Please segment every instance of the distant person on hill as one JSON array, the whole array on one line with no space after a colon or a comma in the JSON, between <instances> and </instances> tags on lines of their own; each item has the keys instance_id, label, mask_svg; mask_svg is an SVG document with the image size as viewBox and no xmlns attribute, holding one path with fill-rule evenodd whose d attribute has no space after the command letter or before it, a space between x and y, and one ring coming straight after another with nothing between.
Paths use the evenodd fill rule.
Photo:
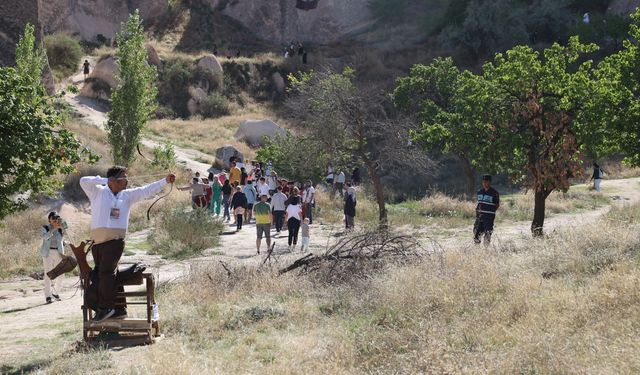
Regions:
<instances>
[{"instance_id":1,"label":"distant person on hill","mask_svg":"<svg viewBox=\"0 0 640 375\"><path fill-rule=\"evenodd\" d=\"M597 163L594 162L593 167L593 172L592 176L590 180L594 181L594 188L596 192L600 192L601 190L601 180L604 174L604 172Z\"/></svg>"},{"instance_id":2,"label":"distant person on hill","mask_svg":"<svg viewBox=\"0 0 640 375\"><path fill-rule=\"evenodd\" d=\"M355 188L351 184L347 182L346 184L347 188L347 192L344 196L344 207L345 223L345 227L347 231L353 230L355 224L356 208L356 202Z\"/></svg>"},{"instance_id":3,"label":"distant person on hill","mask_svg":"<svg viewBox=\"0 0 640 375\"><path fill-rule=\"evenodd\" d=\"M253 213L255 217L256 222L257 234L257 238L256 243L257 253L260 254L260 250L261 242L263 235L266 239L267 249L269 249L271 245L270 230L271 232L271 224L273 220L271 209L271 205L267 202L268 196L264 194L260 196L260 202L256 203L253 207Z\"/></svg>"},{"instance_id":4,"label":"distant person on hill","mask_svg":"<svg viewBox=\"0 0 640 375\"><path fill-rule=\"evenodd\" d=\"M476 220L474 224L474 241L477 245L481 243L480 237L484 234L484 242L486 246L490 243L494 225L495 216L500 204L500 200L499 193L491 187L491 181L492 179L490 175L482 175L482 188L477 191Z\"/></svg>"},{"instance_id":5,"label":"distant person on hill","mask_svg":"<svg viewBox=\"0 0 640 375\"><path fill-rule=\"evenodd\" d=\"M84 79L87 80L88 76L90 73L90 64L87 59L83 64L83 69Z\"/></svg>"},{"instance_id":6,"label":"distant person on hill","mask_svg":"<svg viewBox=\"0 0 640 375\"><path fill-rule=\"evenodd\" d=\"M302 55L302 62L303 64L307 64L308 62L308 54L306 50L305 50Z\"/></svg>"}]
</instances>

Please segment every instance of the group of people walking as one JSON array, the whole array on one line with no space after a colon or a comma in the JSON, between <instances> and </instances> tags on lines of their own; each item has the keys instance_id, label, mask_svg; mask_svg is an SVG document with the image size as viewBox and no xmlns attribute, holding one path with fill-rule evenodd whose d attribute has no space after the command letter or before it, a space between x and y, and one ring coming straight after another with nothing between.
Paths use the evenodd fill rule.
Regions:
<instances>
[{"instance_id":1,"label":"group of people walking","mask_svg":"<svg viewBox=\"0 0 640 375\"><path fill-rule=\"evenodd\" d=\"M236 158L231 158L229 172L224 170L216 174L212 172L204 179L197 172L190 185L178 188L178 190L191 190L192 205L194 209L206 209L226 223L233 221L237 231L242 230L243 225L255 222L257 230L257 252L260 252L261 239L265 237L268 247L271 243L271 230L275 230L277 236L286 228L288 232L288 245L293 251L298 243L300 231L302 231L302 251L310 245L310 230L309 226L313 224L314 210L316 202L316 189L312 180L302 183L280 178L270 163L254 162L248 165Z\"/></svg>"}]
</instances>

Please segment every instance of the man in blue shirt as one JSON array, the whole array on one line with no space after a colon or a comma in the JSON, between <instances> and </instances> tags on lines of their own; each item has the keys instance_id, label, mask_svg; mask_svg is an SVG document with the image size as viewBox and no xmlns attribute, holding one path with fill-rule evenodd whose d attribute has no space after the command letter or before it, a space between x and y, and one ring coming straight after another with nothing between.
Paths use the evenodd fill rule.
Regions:
<instances>
[{"instance_id":1,"label":"man in blue shirt","mask_svg":"<svg viewBox=\"0 0 640 375\"><path fill-rule=\"evenodd\" d=\"M491 175L482 175L482 188L477 191L476 220L474 224L474 241L477 245L481 243L480 237L484 234L484 240L486 246L490 243L494 225L495 216L499 206L500 200L499 193L491 187Z\"/></svg>"},{"instance_id":2,"label":"man in blue shirt","mask_svg":"<svg viewBox=\"0 0 640 375\"><path fill-rule=\"evenodd\" d=\"M252 217L252 212L253 206L257 200L257 192L252 183L252 181L247 181L247 185L244 187L243 192L246 196L248 206L244 214L244 222L248 224Z\"/></svg>"}]
</instances>

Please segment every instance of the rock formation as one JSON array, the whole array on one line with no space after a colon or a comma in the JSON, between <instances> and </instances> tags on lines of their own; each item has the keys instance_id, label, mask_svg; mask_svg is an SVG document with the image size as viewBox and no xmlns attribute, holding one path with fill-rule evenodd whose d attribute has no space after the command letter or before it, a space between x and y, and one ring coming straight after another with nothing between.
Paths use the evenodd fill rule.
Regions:
<instances>
[{"instance_id":1,"label":"rock formation","mask_svg":"<svg viewBox=\"0 0 640 375\"><path fill-rule=\"evenodd\" d=\"M301 10L296 8L296 1L290 0L209 0L211 5L223 13L237 20L265 40L278 43L287 43L293 41L304 41L318 43L326 43L338 40L371 22L371 16L368 6L369 0L319 0L318 7L312 10Z\"/></svg>"},{"instance_id":2,"label":"rock formation","mask_svg":"<svg viewBox=\"0 0 640 375\"><path fill-rule=\"evenodd\" d=\"M271 120L266 119L264 120L246 120L242 122L235 134L236 139L244 141L250 146L264 146L264 137L271 138L275 137L278 135L285 135L286 131Z\"/></svg>"}]
</instances>

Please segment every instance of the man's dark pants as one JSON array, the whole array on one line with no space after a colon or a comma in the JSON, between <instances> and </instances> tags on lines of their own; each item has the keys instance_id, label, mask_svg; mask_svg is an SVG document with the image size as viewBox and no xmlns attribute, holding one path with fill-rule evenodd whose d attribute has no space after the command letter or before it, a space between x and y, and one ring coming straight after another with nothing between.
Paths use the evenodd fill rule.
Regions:
<instances>
[{"instance_id":1,"label":"man's dark pants","mask_svg":"<svg viewBox=\"0 0 640 375\"><path fill-rule=\"evenodd\" d=\"M273 211L276 231L280 232L282 230L284 223L285 211Z\"/></svg>"},{"instance_id":2,"label":"man's dark pants","mask_svg":"<svg viewBox=\"0 0 640 375\"><path fill-rule=\"evenodd\" d=\"M98 307L102 309L122 308L126 306L126 299L122 298L116 300L116 293L124 291L123 287L117 285L116 280L118 263L123 253L125 243L123 239L109 241L92 246L92 254L95 264L95 268L98 273Z\"/></svg>"},{"instance_id":3,"label":"man's dark pants","mask_svg":"<svg viewBox=\"0 0 640 375\"><path fill-rule=\"evenodd\" d=\"M479 244L480 237L484 234L486 240L490 243L492 232L493 232L495 215L488 214L484 214L480 213L481 214L477 214L475 223L474 224L474 240Z\"/></svg>"}]
</instances>

